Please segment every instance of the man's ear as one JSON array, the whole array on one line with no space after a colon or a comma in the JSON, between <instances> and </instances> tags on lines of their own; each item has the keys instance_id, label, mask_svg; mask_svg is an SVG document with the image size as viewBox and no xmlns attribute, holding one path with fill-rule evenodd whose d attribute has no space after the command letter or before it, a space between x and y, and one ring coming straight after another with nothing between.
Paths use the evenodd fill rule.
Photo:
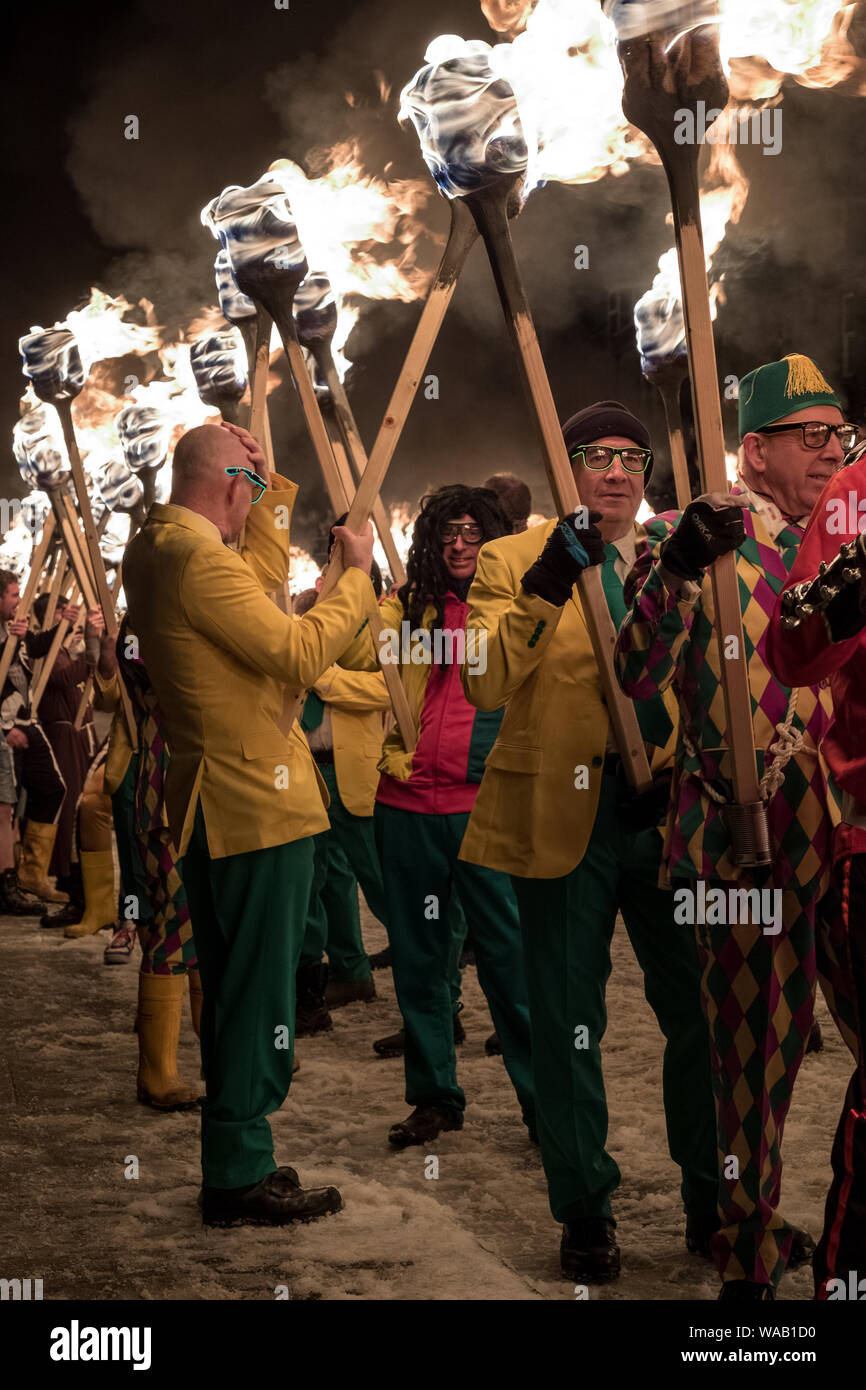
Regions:
<instances>
[{"instance_id":1,"label":"man's ear","mask_svg":"<svg viewBox=\"0 0 866 1390\"><path fill-rule=\"evenodd\" d=\"M766 442L757 433L750 433L744 436L742 443L744 458L755 473L763 473L766 468Z\"/></svg>"}]
</instances>

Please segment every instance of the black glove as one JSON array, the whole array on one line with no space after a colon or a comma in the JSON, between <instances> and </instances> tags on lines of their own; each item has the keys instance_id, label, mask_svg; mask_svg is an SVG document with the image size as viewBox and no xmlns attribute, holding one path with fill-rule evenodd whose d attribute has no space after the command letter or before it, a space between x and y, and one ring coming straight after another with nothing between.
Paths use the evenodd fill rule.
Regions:
<instances>
[{"instance_id":1,"label":"black glove","mask_svg":"<svg viewBox=\"0 0 866 1390\"><path fill-rule=\"evenodd\" d=\"M697 581L701 579L704 569L722 555L737 549L746 538L741 505L736 504L716 506L705 496L694 499L687 505L674 532L660 547L659 555L664 566L679 578Z\"/></svg>"},{"instance_id":2,"label":"black glove","mask_svg":"<svg viewBox=\"0 0 866 1390\"><path fill-rule=\"evenodd\" d=\"M551 533L538 560L526 571L521 581L524 592L537 596L554 605L561 606L570 598L573 586L586 567L604 562L605 544L596 523L602 519L602 512L578 509L577 520L588 520L589 525L575 526L575 516L571 513L561 520Z\"/></svg>"},{"instance_id":3,"label":"black glove","mask_svg":"<svg viewBox=\"0 0 866 1390\"><path fill-rule=\"evenodd\" d=\"M841 590L829 603L824 611L824 615L832 642L841 642L857 635L866 625L866 575L860 581L847 584Z\"/></svg>"}]
</instances>

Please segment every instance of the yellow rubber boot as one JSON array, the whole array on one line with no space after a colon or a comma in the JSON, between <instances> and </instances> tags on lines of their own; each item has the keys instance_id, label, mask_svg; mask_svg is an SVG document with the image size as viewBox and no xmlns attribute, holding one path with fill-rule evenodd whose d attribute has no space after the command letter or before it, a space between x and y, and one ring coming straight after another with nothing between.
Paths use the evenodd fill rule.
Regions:
<instances>
[{"instance_id":1,"label":"yellow rubber boot","mask_svg":"<svg viewBox=\"0 0 866 1390\"><path fill-rule=\"evenodd\" d=\"M57 832L57 825L28 820L23 833L18 870L19 885L25 890L32 893L44 902L65 903L69 900L67 894L57 889L47 875Z\"/></svg>"},{"instance_id":2,"label":"yellow rubber boot","mask_svg":"<svg viewBox=\"0 0 866 1390\"><path fill-rule=\"evenodd\" d=\"M185 982L184 975L165 975L139 974L138 1028L139 1058L137 1089L139 1101L160 1110L169 1111L190 1109L198 1103L198 1093L183 1084L177 1074L177 1056Z\"/></svg>"},{"instance_id":3,"label":"yellow rubber boot","mask_svg":"<svg viewBox=\"0 0 866 1390\"><path fill-rule=\"evenodd\" d=\"M76 938L92 934L107 926L111 926L116 922L117 908L117 898L115 890L113 857L111 851L80 851L81 872L84 887L85 909L83 918L77 923L66 926L65 937Z\"/></svg>"},{"instance_id":4,"label":"yellow rubber boot","mask_svg":"<svg viewBox=\"0 0 866 1390\"><path fill-rule=\"evenodd\" d=\"M188 967L187 974L189 985L190 1011L192 1024L196 1037L200 1039L200 1030L203 1000L203 995L200 972L197 967Z\"/></svg>"}]
</instances>

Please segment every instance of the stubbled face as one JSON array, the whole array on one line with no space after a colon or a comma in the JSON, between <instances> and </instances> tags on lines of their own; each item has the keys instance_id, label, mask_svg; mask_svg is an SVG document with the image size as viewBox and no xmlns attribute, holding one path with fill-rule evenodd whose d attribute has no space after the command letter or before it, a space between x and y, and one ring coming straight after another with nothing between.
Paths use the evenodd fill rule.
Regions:
<instances>
[{"instance_id":1,"label":"stubbled face","mask_svg":"<svg viewBox=\"0 0 866 1390\"><path fill-rule=\"evenodd\" d=\"M810 449L804 444L802 430L793 430L785 433L768 435L757 433L747 434L742 441L745 458L744 479L755 491L772 499L786 517L797 518L811 513L827 481L840 468L844 455L838 438L832 433L823 449ZM838 424L844 422L842 412L835 406L815 406L789 414L773 424L783 424L810 421Z\"/></svg>"},{"instance_id":2,"label":"stubbled face","mask_svg":"<svg viewBox=\"0 0 866 1390\"><path fill-rule=\"evenodd\" d=\"M604 470L594 470L586 467L580 456L571 461L573 473L582 505L602 513L603 520L598 526L606 542L616 540L631 529L644 494L645 474L626 471L618 457ZM585 447L604 446L614 449L642 447L633 440L622 436L603 436Z\"/></svg>"},{"instance_id":3,"label":"stubbled face","mask_svg":"<svg viewBox=\"0 0 866 1390\"><path fill-rule=\"evenodd\" d=\"M474 543L466 541L462 533L458 533L457 537L454 541L442 543L442 550L445 567L452 578L459 580L470 579L474 576L477 565L478 552L484 540L480 539ZM447 525L477 525L475 518L465 512L463 515L451 519L443 529L447 529Z\"/></svg>"},{"instance_id":4,"label":"stubbled face","mask_svg":"<svg viewBox=\"0 0 866 1390\"><path fill-rule=\"evenodd\" d=\"M9 584L2 596L0 596L0 618L4 623L13 618L19 602L20 593L18 584L15 582Z\"/></svg>"}]
</instances>

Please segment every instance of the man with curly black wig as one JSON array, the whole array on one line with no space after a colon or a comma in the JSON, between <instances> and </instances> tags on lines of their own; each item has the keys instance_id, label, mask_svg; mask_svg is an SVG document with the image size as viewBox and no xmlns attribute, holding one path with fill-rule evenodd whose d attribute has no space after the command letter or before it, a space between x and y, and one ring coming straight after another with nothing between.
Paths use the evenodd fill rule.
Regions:
<instances>
[{"instance_id":1,"label":"man with curly black wig","mask_svg":"<svg viewBox=\"0 0 866 1390\"><path fill-rule=\"evenodd\" d=\"M490 750L501 722L501 712L477 712L466 699L461 682L461 662L484 662L484 649L475 649L466 628L467 598L481 544L512 531L494 492L455 483L423 497L407 562L407 583L381 605L384 628L380 660L397 663L419 734L415 750L408 752L397 727L385 738L374 822L383 871L395 987L405 1029L406 1100L414 1112L389 1130L389 1142L396 1147L429 1142L442 1131L462 1129L465 1095L457 1083L450 970L452 939L448 910L453 887L458 890L474 944L479 979L501 1042L504 1060L531 1136L535 1138L535 1105L531 1074L529 1020L516 901L507 875L457 860L458 852Z\"/></svg>"}]
</instances>

